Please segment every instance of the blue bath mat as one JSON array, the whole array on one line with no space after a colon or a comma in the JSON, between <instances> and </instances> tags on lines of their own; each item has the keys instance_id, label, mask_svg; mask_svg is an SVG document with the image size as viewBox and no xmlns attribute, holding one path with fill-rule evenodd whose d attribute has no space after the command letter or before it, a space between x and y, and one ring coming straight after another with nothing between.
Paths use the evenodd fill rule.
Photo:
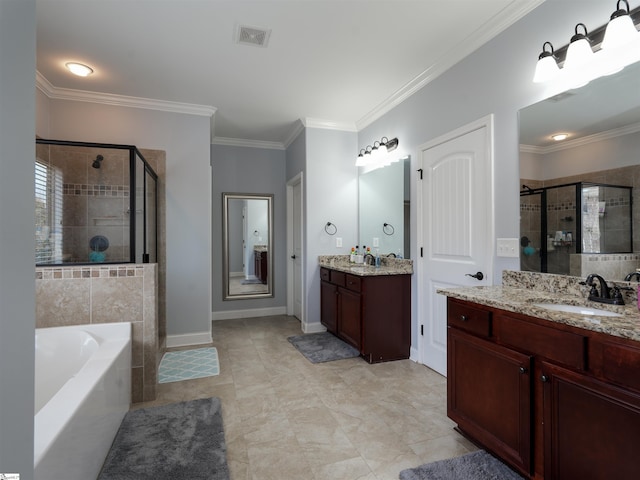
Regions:
<instances>
[{"instance_id":1,"label":"blue bath mat","mask_svg":"<svg viewBox=\"0 0 640 480\"><path fill-rule=\"evenodd\" d=\"M220 373L217 349L213 347L168 352L163 355L159 368L159 383L167 383L200 378L218 375Z\"/></svg>"}]
</instances>

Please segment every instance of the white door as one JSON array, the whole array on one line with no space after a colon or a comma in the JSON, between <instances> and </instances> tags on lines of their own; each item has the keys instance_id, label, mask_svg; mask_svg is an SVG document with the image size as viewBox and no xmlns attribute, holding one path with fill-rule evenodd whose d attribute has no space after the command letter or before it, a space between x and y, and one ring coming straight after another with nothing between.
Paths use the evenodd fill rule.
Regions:
<instances>
[{"instance_id":1,"label":"white door","mask_svg":"<svg viewBox=\"0 0 640 480\"><path fill-rule=\"evenodd\" d=\"M288 203L287 207L288 211L288 253L290 257L289 261L288 276L288 314L294 316L303 322L303 284L302 267L303 263L302 254L302 228L303 224L302 187L302 173L289 182L287 196Z\"/></svg>"},{"instance_id":2,"label":"white door","mask_svg":"<svg viewBox=\"0 0 640 480\"><path fill-rule=\"evenodd\" d=\"M492 117L489 116L419 147L423 178L421 182L421 241L423 249L421 276L418 280L421 331L419 345L422 363L446 376L446 351L447 344L446 297L435 292L438 288L491 285L493 273L493 226Z\"/></svg>"}]
</instances>

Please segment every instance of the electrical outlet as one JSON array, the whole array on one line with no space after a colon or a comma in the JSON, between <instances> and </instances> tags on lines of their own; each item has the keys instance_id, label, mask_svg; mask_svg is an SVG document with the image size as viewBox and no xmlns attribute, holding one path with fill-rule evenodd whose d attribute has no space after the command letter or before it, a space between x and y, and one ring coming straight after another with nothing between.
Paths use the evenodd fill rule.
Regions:
<instances>
[{"instance_id":1,"label":"electrical outlet","mask_svg":"<svg viewBox=\"0 0 640 480\"><path fill-rule=\"evenodd\" d=\"M373 240L373 247L379 247L379 239L378 237L374 237Z\"/></svg>"},{"instance_id":2,"label":"electrical outlet","mask_svg":"<svg viewBox=\"0 0 640 480\"><path fill-rule=\"evenodd\" d=\"M342 242L342 238L340 237L336 237L336 246L337 248L341 248L343 244Z\"/></svg>"},{"instance_id":3,"label":"electrical outlet","mask_svg":"<svg viewBox=\"0 0 640 480\"><path fill-rule=\"evenodd\" d=\"M519 238L497 238L497 257L519 257Z\"/></svg>"}]
</instances>

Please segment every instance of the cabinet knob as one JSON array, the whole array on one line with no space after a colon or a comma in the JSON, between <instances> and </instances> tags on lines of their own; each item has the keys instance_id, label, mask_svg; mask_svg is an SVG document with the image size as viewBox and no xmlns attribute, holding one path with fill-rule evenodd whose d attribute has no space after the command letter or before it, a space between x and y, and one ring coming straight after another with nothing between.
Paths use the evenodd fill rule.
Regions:
<instances>
[{"instance_id":1,"label":"cabinet knob","mask_svg":"<svg viewBox=\"0 0 640 480\"><path fill-rule=\"evenodd\" d=\"M544 383L548 382L549 381L549 377L548 376L543 374L541 377L541 381Z\"/></svg>"},{"instance_id":2,"label":"cabinet knob","mask_svg":"<svg viewBox=\"0 0 640 480\"><path fill-rule=\"evenodd\" d=\"M526 374L528 372L527 368L521 366L520 368L519 366L519 372L522 374Z\"/></svg>"},{"instance_id":3,"label":"cabinet knob","mask_svg":"<svg viewBox=\"0 0 640 480\"><path fill-rule=\"evenodd\" d=\"M462 314L461 316L460 314L460 320L464 322L468 321L468 317L466 315Z\"/></svg>"}]
</instances>

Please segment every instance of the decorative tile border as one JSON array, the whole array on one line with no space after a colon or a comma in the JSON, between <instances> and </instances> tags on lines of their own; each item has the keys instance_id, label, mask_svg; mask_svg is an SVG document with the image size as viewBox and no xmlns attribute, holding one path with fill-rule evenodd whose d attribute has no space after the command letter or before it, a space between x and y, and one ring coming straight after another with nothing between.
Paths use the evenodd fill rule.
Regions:
<instances>
[{"instance_id":1,"label":"decorative tile border","mask_svg":"<svg viewBox=\"0 0 640 480\"><path fill-rule=\"evenodd\" d=\"M79 184L63 183L63 195L84 196L96 196L119 197L129 197L129 185L109 185L87 184Z\"/></svg>"},{"instance_id":2,"label":"decorative tile border","mask_svg":"<svg viewBox=\"0 0 640 480\"><path fill-rule=\"evenodd\" d=\"M89 278L129 277L142 277L144 274L144 265L136 264L116 264L112 265L86 266L73 267L69 266L62 267L58 266L54 267L36 267L36 279L66 279Z\"/></svg>"}]
</instances>

